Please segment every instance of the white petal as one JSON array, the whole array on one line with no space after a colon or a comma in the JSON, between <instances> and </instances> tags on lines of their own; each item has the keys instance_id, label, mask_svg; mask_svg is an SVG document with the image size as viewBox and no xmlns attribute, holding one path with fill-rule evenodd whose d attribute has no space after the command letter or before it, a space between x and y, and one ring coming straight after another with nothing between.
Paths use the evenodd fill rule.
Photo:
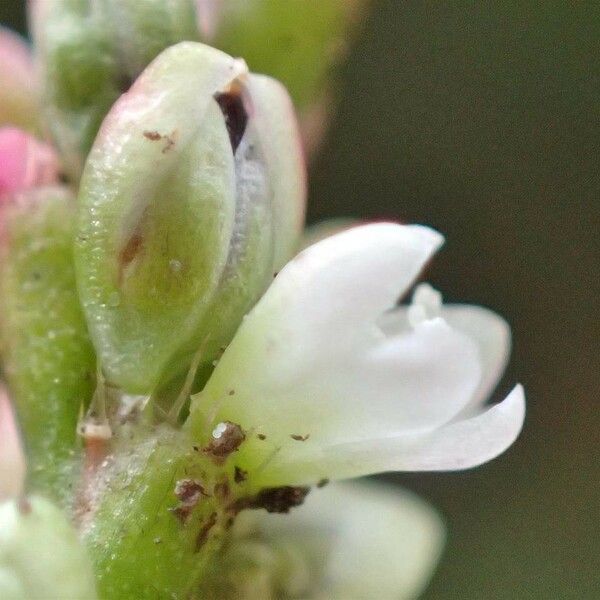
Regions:
<instances>
[{"instance_id":1,"label":"white petal","mask_svg":"<svg viewBox=\"0 0 600 600\"><path fill-rule=\"evenodd\" d=\"M356 227L322 241L303 252L283 269L266 294L245 320L201 395L193 400L191 419L194 432L200 437L209 433L217 422L229 420L268 437L262 442L251 436L235 458L251 471L260 468L265 476L279 466L304 461L304 455L319 456L327 477L336 466L325 455L332 446L434 429L451 420L471 398L480 380L479 358L474 342L439 319L428 320L395 336L386 336L377 323L382 313L394 306L398 296L407 288L443 239L438 233L424 227L378 224ZM291 437L310 435L304 443ZM268 470L259 465L269 458Z\"/></svg>"},{"instance_id":2,"label":"white petal","mask_svg":"<svg viewBox=\"0 0 600 600\"><path fill-rule=\"evenodd\" d=\"M331 447L329 453L340 457L338 475L345 477L351 477L369 473L387 471L446 471L467 469L484 463L503 453L517 438L522 428L525 415L525 395L522 385L517 385L503 401L491 407L474 417L450 423L427 435L409 435L369 441L359 444Z\"/></svg>"},{"instance_id":3,"label":"white petal","mask_svg":"<svg viewBox=\"0 0 600 600\"><path fill-rule=\"evenodd\" d=\"M446 304L440 307L439 314L449 326L463 333L476 343L478 348L482 372L479 385L472 398L467 405L467 409L476 409L489 398L506 367L510 353L511 345L511 335L509 325L502 317L490 310L480 306L455 304ZM386 315L381 324L385 332L391 335L400 333L408 327L408 313L411 307L401 306Z\"/></svg>"},{"instance_id":4,"label":"white petal","mask_svg":"<svg viewBox=\"0 0 600 600\"><path fill-rule=\"evenodd\" d=\"M511 333L509 324L500 316L487 308L471 305L456 305L444 305L442 312L443 317L449 325L463 332L476 342L478 346L482 368L482 378L480 384L473 397L470 407L477 407L486 401L495 388L507 365L511 349Z\"/></svg>"},{"instance_id":5,"label":"white petal","mask_svg":"<svg viewBox=\"0 0 600 600\"><path fill-rule=\"evenodd\" d=\"M18 430L12 411L9 398L4 388L0 388L0 501L13 497L17 497L22 493L26 470L26 465Z\"/></svg>"},{"instance_id":6,"label":"white petal","mask_svg":"<svg viewBox=\"0 0 600 600\"><path fill-rule=\"evenodd\" d=\"M417 597L426 585L438 561L444 543L444 527L438 514L427 504L409 492L379 484L354 483L333 485L310 492L303 506L293 510L289 515L270 515L258 513L241 513L237 527L247 528L249 520L259 528L262 536L273 543L292 539L309 566L311 597L393 600ZM309 590L295 590L302 598Z\"/></svg>"}]
</instances>

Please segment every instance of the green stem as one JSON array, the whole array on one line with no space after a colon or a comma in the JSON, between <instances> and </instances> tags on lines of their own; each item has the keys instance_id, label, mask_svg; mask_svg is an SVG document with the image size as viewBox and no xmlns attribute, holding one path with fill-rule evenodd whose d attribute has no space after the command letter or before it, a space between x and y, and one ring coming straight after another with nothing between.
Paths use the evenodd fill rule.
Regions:
<instances>
[{"instance_id":1,"label":"green stem","mask_svg":"<svg viewBox=\"0 0 600 600\"><path fill-rule=\"evenodd\" d=\"M68 496L74 457L77 451L76 426L80 406L88 402L93 392L94 384L95 358L78 300L72 259L73 213L72 199L66 189L48 188L31 193L16 203L3 207L2 258L0 262L0 326L4 373L16 406L28 453L30 487L64 502Z\"/></svg>"},{"instance_id":2,"label":"green stem","mask_svg":"<svg viewBox=\"0 0 600 600\"><path fill-rule=\"evenodd\" d=\"M164 425L151 431L145 430L128 435L122 431L118 435L123 441L117 442L97 473L86 483L90 493L82 492L79 509L82 533L88 545L98 579L99 596L110 600L123 599L191 598L220 547L231 518L232 487L221 469L198 449L187 434Z\"/></svg>"}]
</instances>

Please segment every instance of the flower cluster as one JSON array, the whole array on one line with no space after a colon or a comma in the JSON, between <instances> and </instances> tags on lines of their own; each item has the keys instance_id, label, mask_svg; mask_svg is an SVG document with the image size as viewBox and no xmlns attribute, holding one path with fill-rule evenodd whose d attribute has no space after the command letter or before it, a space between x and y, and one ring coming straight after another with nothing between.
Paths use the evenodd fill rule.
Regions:
<instances>
[{"instance_id":1,"label":"flower cluster","mask_svg":"<svg viewBox=\"0 0 600 600\"><path fill-rule=\"evenodd\" d=\"M257 33L276 26L310 41L311 51L284 56L261 46L267 70L284 78L305 115L324 98L322 81L330 63L311 53L343 35L349 3L323 2L321 24L302 8L294 21L279 2L263 0L242 5L200 1L38 1L31 4L35 58L24 43L9 31L0 30L0 345L6 389L0 390L0 592L2 598L108 598L213 597L410 598L419 593L438 559L444 531L437 513L410 494L373 485L329 482L389 471L456 470L480 465L503 452L519 435L525 412L524 391L518 384L500 404L486 405L509 358L510 330L502 318L481 306L443 305L440 293L422 282L402 304L444 237L426 226L391 223L346 224L305 231L306 178L303 145L314 132L302 136L292 100L282 83L250 71L245 61L201 43L206 41L261 63Z\"/></svg>"}]
</instances>

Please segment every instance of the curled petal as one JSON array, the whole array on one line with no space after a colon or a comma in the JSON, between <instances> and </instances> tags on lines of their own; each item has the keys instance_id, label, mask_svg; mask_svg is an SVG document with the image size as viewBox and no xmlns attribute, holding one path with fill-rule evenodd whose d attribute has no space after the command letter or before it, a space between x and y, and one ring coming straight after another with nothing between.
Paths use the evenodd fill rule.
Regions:
<instances>
[{"instance_id":1,"label":"curled petal","mask_svg":"<svg viewBox=\"0 0 600 600\"><path fill-rule=\"evenodd\" d=\"M13 127L5 127L0 129L0 196L4 196L36 187L57 182L59 165L57 157L51 147L23 131Z\"/></svg>"},{"instance_id":2,"label":"curled petal","mask_svg":"<svg viewBox=\"0 0 600 600\"><path fill-rule=\"evenodd\" d=\"M13 497L19 496L22 492L25 478L26 466L19 433L11 407L8 395L4 388L0 388L0 501Z\"/></svg>"},{"instance_id":3,"label":"curled petal","mask_svg":"<svg viewBox=\"0 0 600 600\"><path fill-rule=\"evenodd\" d=\"M482 464L502 454L517 438L522 428L525 416L525 395L522 385L517 385L505 400L485 410L476 416L450 423L426 435L406 435L365 441L358 444L339 445L329 448L324 454L332 463L337 456L336 473L341 477L352 477L368 473L388 471L447 471L468 469Z\"/></svg>"},{"instance_id":4,"label":"curled petal","mask_svg":"<svg viewBox=\"0 0 600 600\"><path fill-rule=\"evenodd\" d=\"M437 314L451 327L467 336L477 345L481 366L481 380L471 399L465 408L465 412L476 410L489 398L506 367L510 353L511 343L511 335L509 325L502 317L490 310L480 306L456 304L444 305L440 304ZM402 306L386 315L381 322L382 328L390 335L398 334L408 327L409 313L412 307ZM416 296L419 290L429 285L423 284L417 287Z\"/></svg>"},{"instance_id":5,"label":"curled petal","mask_svg":"<svg viewBox=\"0 0 600 600\"><path fill-rule=\"evenodd\" d=\"M290 578L287 584L295 597L318 597L393 600L415 598L423 591L438 561L444 543L444 526L439 516L429 505L408 492L380 484L353 483L349 484L336 484L311 492L303 505L288 515L274 515L262 513L242 513L233 532L258 530L260 536L272 547L281 551L292 539L297 553L310 567L303 577ZM366 515L378 515L375 520Z\"/></svg>"}]
</instances>

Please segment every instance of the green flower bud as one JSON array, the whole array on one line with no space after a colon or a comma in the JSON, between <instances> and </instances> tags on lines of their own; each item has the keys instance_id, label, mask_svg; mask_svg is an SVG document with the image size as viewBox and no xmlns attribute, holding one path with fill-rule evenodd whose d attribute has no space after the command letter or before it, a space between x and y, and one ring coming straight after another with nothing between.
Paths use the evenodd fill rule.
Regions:
<instances>
[{"instance_id":1,"label":"green flower bud","mask_svg":"<svg viewBox=\"0 0 600 600\"><path fill-rule=\"evenodd\" d=\"M94 600L96 595L91 564L69 523L61 511L48 501L39 497L0 503L0 597L4 600L41 600L50 598Z\"/></svg>"},{"instance_id":2,"label":"green flower bud","mask_svg":"<svg viewBox=\"0 0 600 600\"><path fill-rule=\"evenodd\" d=\"M81 405L90 400L94 386L95 358L79 303L75 282L72 253L74 217L74 198L65 188L46 187L23 192L1 207L2 230L0 262L0 332L4 375L8 383L23 430L29 462L29 482L33 488L60 498L68 494L67 477L76 442L76 424Z\"/></svg>"},{"instance_id":3,"label":"green flower bud","mask_svg":"<svg viewBox=\"0 0 600 600\"><path fill-rule=\"evenodd\" d=\"M100 0L40 0L31 3L30 18L33 28L36 57L42 73L44 101L47 125L62 154L67 171L75 179L79 178L84 162L102 120L116 99L161 51L181 41L203 41L233 55L245 58L253 70L273 76L284 83L302 114L304 140L312 146L321 130L328 112L332 67L339 63L347 45L348 33L358 21L363 0L220 0Z\"/></svg>"},{"instance_id":4,"label":"green flower bud","mask_svg":"<svg viewBox=\"0 0 600 600\"><path fill-rule=\"evenodd\" d=\"M107 379L128 392L147 393L188 366L193 355L200 349L200 362L209 364L229 341L242 318L261 295L276 272L294 253L302 230L305 198L304 170L296 123L288 96L280 84L268 78L249 74L245 63L201 44L187 42L167 49L146 69L127 94L123 95L106 118L86 164L79 195L80 207L75 252L79 291L92 336Z\"/></svg>"}]
</instances>

